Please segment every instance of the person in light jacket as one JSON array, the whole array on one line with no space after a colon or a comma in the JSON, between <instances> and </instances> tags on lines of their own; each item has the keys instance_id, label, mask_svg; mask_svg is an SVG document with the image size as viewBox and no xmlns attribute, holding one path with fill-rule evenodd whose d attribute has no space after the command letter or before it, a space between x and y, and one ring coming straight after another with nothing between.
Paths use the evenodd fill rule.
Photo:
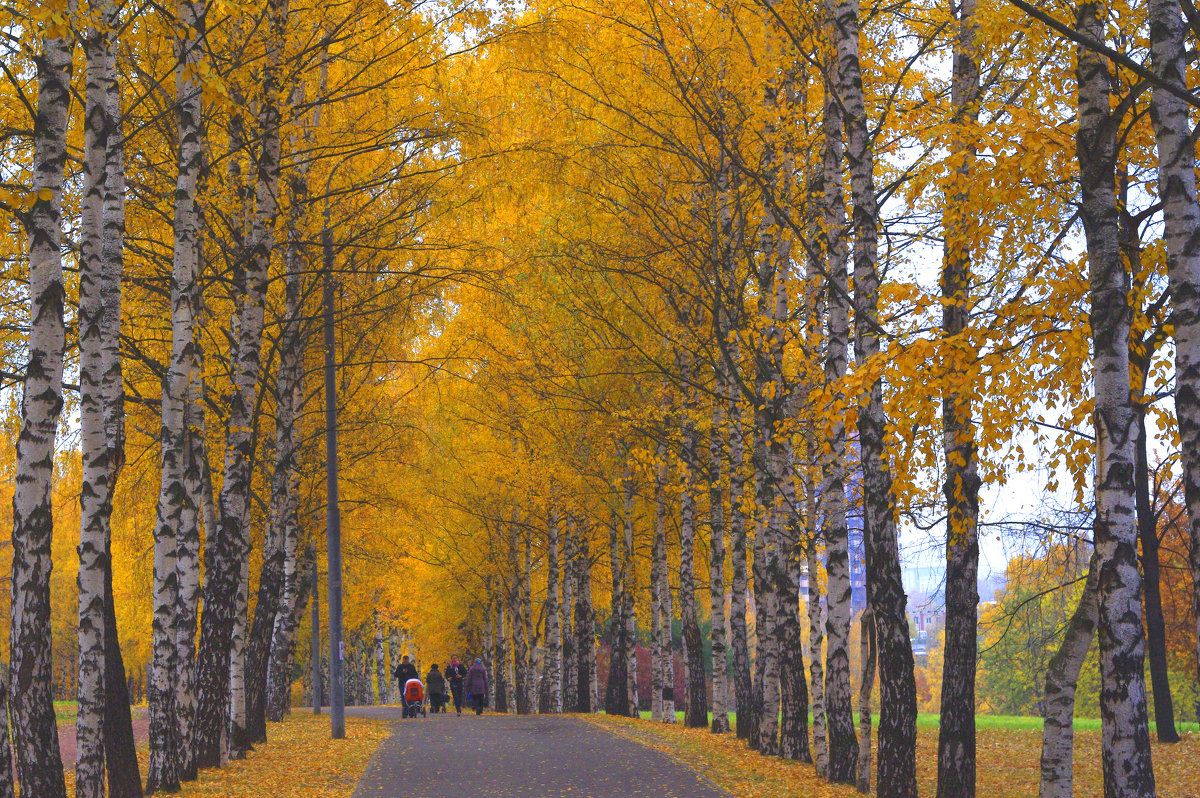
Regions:
<instances>
[{"instance_id":1,"label":"person in light jacket","mask_svg":"<svg viewBox=\"0 0 1200 798\"><path fill-rule=\"evenodd\" d=\"M465 689L475 707L476 715L481 715L486 702L489 685L487 673L481 659L477 658L468 671L465 684Z\"/></svg>"}]
</instances>

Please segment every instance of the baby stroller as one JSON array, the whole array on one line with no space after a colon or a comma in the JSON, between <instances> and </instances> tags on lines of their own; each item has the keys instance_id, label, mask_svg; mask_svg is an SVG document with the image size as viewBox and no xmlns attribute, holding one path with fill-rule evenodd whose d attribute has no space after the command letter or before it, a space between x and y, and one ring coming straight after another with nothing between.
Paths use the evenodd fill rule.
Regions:
<instances>
[{"instance_id":1,"label":"baby stroller","mask_svg":"<svg viewBox=\"0 0 1200 798\"><path fill-rule=\"evenodd\" d=\"M410 679L405 683L402 698L403 718L416 718L419 714L423 717L427 717L427 709L425 705L425 693L423 683L418 679Z\"/></svg>"}]
</instances>

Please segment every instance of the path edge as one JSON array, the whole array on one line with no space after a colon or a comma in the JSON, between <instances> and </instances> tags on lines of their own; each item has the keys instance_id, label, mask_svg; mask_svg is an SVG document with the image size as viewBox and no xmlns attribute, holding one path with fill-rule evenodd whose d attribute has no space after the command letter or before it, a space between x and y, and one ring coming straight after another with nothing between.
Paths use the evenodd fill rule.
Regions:
<instances>
[{"instance_id":1,"label":"path edge","mask_svg":"<svg viewBox=\"0 0 1200 798\"><path fill-rule=\"evenodd\" d=\"M637 738L590 719L590 715L576 714L568 714L563 717L573 717L586 724L646 748L663 754L679 765L691 772L699 779L729 798L734 798L733 793L715 782L688 763L671 754L665 750L649 744ZM356 794L353 798L360 798Z\"/></svg>"},{"instance_id":2,"label":"path edge","mask_svg":"<svg viewBox=\"0 0 1200 798\"><path fill-rule=\"evenodd\" d=\"M348 798L365 798L365 793L362 792L365 779L375 764L384 746L393 737L396 724L393 722L386 722L389 729L389 734L381 740L375 751L365 767L356 784L354 789Z\"/></svg>"}]
</instances>

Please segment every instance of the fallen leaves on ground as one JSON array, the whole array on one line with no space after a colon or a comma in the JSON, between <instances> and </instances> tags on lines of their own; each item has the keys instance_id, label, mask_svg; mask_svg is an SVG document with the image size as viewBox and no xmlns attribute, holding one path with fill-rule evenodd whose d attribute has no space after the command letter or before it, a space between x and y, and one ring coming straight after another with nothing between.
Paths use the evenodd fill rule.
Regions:
<instances>
[{"instance_id":1,"label":"fallen leaves on ground","mask_svg":"<svg viewBox=\"0 0 1200 798\"><path fill-rule=\"evenodd\" d=\"M185 784L177 795L191 798L349 798L375 752L389 732L387 725L378 721L360 718L346 718L346 740L331 740L329 716L297 712L286 717L281 723L268 723L267 734L268 742L251 751L245 759L228 763L224 768L201 771L197 781ZM146 751L143 747L139 752L143 778L146 772ZM69 793L73 792L74 772L66 771Z\"/></svg>"},{"instance_id":2,"label":"fallen leaves on ground","mask_svg":"<svg viewBox=\"0 0 1200 798\"><path fill-rule=\"evenodd\" d=\"M852 786L831 785L816 777L812 765L759 755L732 734L713 735L706 729L688 729L679 724L670 725L602 715L579 716L611 731L667 753L736 796L744 798L771 798L801 795L811 798L848 798L859 795ZM977 795L993 798L1027 798L1038 794L1041 730L990 729L978 731ZM1200 735L1188 733L1178 745L1152 744L1159 798L1200 798ZM1075 731L1075 794L1082 797L1102 795L1101 742L1100 731ZM920 795L936 795L937 728L918 728L918 775Z\"/></svg>"}]
</instances>

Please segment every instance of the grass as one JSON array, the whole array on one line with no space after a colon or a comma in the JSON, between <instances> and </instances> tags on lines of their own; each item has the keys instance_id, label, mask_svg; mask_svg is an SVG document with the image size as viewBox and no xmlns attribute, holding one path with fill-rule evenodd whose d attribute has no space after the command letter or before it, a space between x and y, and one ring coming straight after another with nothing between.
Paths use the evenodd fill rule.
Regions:
<instances>
[{"instance_id":1,"label":"grass","mask_svg":"<svg viewBox=\"0 0 1200 798\"><path fill-rule=\"evenodd\" d=\"M1043 719L1035 716L987 715L976 715L976 730L1021 730L1042 732ZM936 713L920 713L917 718L917 729L938 729L940 725L940 716ZM1078 731L1101 731L1101 722L1100 718L1074 718L1073 728ZM1176 721L1176 727L1179 734L1195 733L1200 732L1200 723ZM651 715L650 711L642 711L640 715L642 719L649 720ZM677 721L682 724L684 711L676 711ZM731 724L736 725L736 713L730 713ZM1156 732L1155 724L1151 721L1150 728L1152 735ZM873 718L874 725L878 725L878 713ZM855 725L857 729L858 716L855 712ZM711 711L708 716L711 725L712 715Z\"/></svg>"},{"instance_id":2,"label":"grass","mask_svg":"<svg viewBox=\"0 0 1200 798\"><path fill-rule=\"evenodd\" d=\"M246 759L228 763L224 768L201 771L198 781L187 783L176 796L201 798L348 798L353 792L361 775L380 744L389 732L386 724L370 719L348 717L346 740L330 740L328 715L317 716L304 712L294 712L279 723L268 724L268 742L249 753ZM74 772L70 767L66 771L68 794L74 793ZM147 750L139 750L143 779L146 772Z\"/></svg>"},{"instance_id":3,"label":"grass","mask_svg":"<svg viewBox=\"0 0 1200 798\"><path fill-rule=\"evenodd\" d=\"M54 701L56 721L60 723L66 722L73 723L77 719L78 703L74 701Z\"/></svg>"},{"instance_id":4,"label":"grass","mask_svg":"<svg viewBox=\"0 0 1200 798\"><path fill-rule=\"evenodd\" d=\"M850 798L858 793L851 787L831 785L817 778L811 765L759 756L733 735L713 735L706 729L686 729L680 724L668 725L643 722L628 718L591 715L581 717L617 733L663 751L690 766L736 796L763 798L803 795L813 798ZM1041 719L1000 716L978 716L978 795L990 798L1027 798L1038 794ZM1182 743L1171 745L1152 744L1159 798L1195 798L1200 795L1200 734L1184 734ZM1101 743L1097 720L1095 729L1077 727L1074 770L1076 796L1102 795ZM918 725L917 760L920 795L936 794L937 725L926 720Z\"/></svg>"}]
</instances>

